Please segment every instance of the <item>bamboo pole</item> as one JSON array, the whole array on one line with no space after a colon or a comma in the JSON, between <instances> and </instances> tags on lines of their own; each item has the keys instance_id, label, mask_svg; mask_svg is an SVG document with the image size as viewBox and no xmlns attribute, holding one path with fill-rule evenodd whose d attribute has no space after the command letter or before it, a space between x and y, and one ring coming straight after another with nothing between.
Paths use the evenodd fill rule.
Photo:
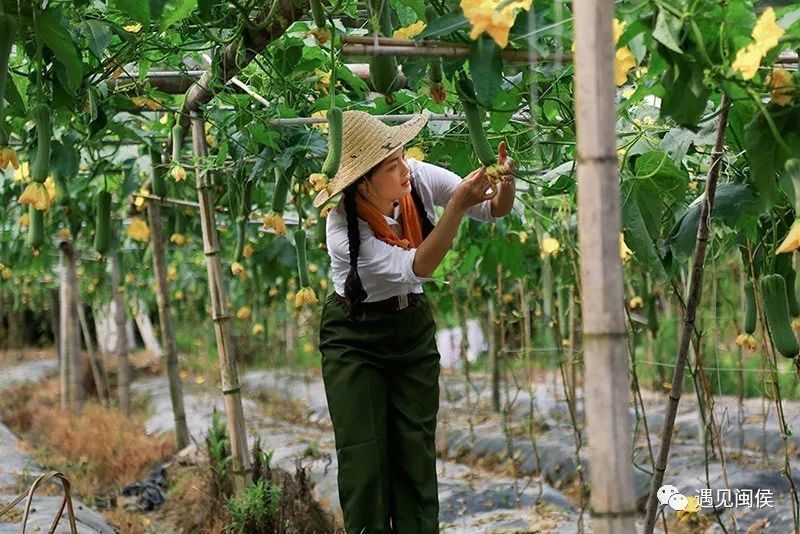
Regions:
<instances>
[{"instance_id":1,"label":"bamboo pole","mask_svg":"<svg viewBox=\"0 0 800 534\"><path fill-rule=\"evenodd\" d=\"M67 410L69 406L70 390L71 383L70 378L70 370L69 366L71 359L69 356L69 348L71 344L69 333L71 330L69 322L72 315L70 307L70 298L67 251L65 247L59 246L60 261L59 308L59 366L60 398L60 409Z\"/></svg>"},{"instance_id":2,"label":"bamboo pole","mask_svg":"<svg viewBox=\"0 0 800 534\"><path fill-rule=\"evenodd\" d=\"M612 36L613 1L577 0L574 10L576 44L575 63L575 89L577 128L577 179L578 221L583 312L583 333L586 375L584 391L587 442L590 453L590 512L595 533L633 533L636 514L631 462L632 452L629 407L628 367L622 266L619 256L620 210L615 127L616 109L613 73L614 47Z\"/></svg>"},{"instance_id":3,"label":"bamboo pole","mask_svg":"<svg viewBox=\"0 0 800 534\"><path fill-rule=\"evenodd\" d=\"M427 45L420 42L418 46L410 46L404 43L396 43L397 39L393 39L394 44L374 44L372 39L368 38L370 43L348 44L343 44L340 50L342 56L379 56L384 55L408 57L426 57L455 58L468 57L471 50L470 46L451 43L432 46ZM541 56L532 51L521 51L509 50L501 52L501 57L505 62L538 63L542 62L567 63L573 59L569 56L560 55L546 56Z\"/></svg>"},{"instance_id":4,"label":"bamboo pole","mask_svg":"<svg viewBox=\"0 0 800 534\"><path fill-rule=\"evenodd\" d=\"M218 237L213 206L212 189L213 185L209 174L203 170L200 160L206 156L205 134L203 117L200 111L191 111L193 151L197 161L195 169L204 251L206 262L213 323L217 346L227 420L228 433L231 446L234 476L234 490L237 495L241 495L245 488L249 465L247 441L238 374L230 331L230 318L226 300L226 291L223 278Z\"/></svg>"},{"instance_id":5,"label":"bamboo pole","mask_svg":"<svg viewBox=\"0 0 800 534\"><path fill-rule=\"evenodd\" d=\"M128 344L126 326L126 312L124 294L124 289L122 285L121 262L120 254L116 253L112 257L111 265L112 275L112 290L115 312L114 317L116 329L117 380L117 390L120 410L125 416L130 416L130 371L128 359Z\"/></svg>"},{"instance_id":6,"label":"bamboo pole","mask_svg":"<svg viewBox=\"0 0 800 534\"><path fill-rule=\"evenodd\" d=\"M166 371L168 380L175 427L175 436L177 449L181 450L189 445L189 436L183 399L176 342L169 300L163 237L161 233L161 221L160 204L148 202L147 209L152 249L153 266L156 285L156 292L162 345L166 362ZM159 166L160 158L157 152L151 150L152 173L161 172Z\"/></svg>"},{"instance_id":7,"label":"bamboo pole","mask_svg":"<svg viewBox=\"0 0 800 534\"><path fill-rule=\"evenodd\" d=\"M690 342L694 331L695 315L700 299L705 255L710 233L710 222L719 171L723 153L723 146L727 122L729 103L727 96L723 94L714 144L712 149L711 162L707 177L706 186L698 228L688 297L680 341L679 351L676 359L662 433L661 445L657 459L647 504L644 532L650 534L654 530L658 505L656 493L663 481L670 448L673 428L682 391L683 379Z\"/></svg>"}]
</instances>

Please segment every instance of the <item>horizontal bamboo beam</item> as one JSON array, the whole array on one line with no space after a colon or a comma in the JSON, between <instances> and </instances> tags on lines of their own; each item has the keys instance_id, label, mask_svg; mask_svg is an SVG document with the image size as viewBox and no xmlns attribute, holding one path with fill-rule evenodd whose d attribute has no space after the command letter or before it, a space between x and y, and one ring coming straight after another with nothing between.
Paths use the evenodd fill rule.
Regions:
<instances>
[{"instance_id":1,"label":"horizontal bamboo beam","mask_svg":"<svg viewBox=\"0 0 800 534\"><path fill-rule=\"evenodd\" d=\"M342 36L341 41L342 45L341 54L347 56L365 56L388 55L408 57L468 57L471 49L470 45L440 41L416 41L408 39L391 38L372 36ZM508 62L538 62L571 63L573 58L569 55L563 55L541 56L532 51L512 50L505 50L501 52L501 57Z\"/></svg>"},{"instance_id":2,"label":"horizontal bamboo beam","mask_svg":"<svg viewBox=\"0 0 800 534\"><path fill-rule=\"evenodd\" d=\"M293 126L317 124L327 122L326 117L299 117L295 118L272 119L268 123L272 126ZM430 114L428 121L446 121L463 122L467 119L463 113L454 113L450 114ZM411 119L417 115L412 114L393 114L389 115L373 115L373 117L385 122L404 122ZM523 114L516 114L511 117L512 121L527 123L532 119L528 116Z\"/></svg>"}]
</instances>

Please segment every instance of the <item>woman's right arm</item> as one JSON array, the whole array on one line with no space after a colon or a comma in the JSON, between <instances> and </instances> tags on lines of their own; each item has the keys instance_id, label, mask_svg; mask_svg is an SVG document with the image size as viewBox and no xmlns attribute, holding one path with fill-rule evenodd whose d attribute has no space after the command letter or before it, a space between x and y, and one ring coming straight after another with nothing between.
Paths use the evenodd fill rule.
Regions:
<instances>
[{"instance_id":1,"label":"woman's right arm","mask_svg":"<svg viewBox=\"0 0 800 534\"><path fill-rule=\"evenodd\" d=\"M458 185L447 204L441 217L434 228L425 240L417 247L413 265L413 272L421 277L430 277L441 262L454 241L459 226L467 209L476 204L493 198L496 194L494 188L490 194L485 193L489 187L489 182L483 166L471 173L463 180Z\"/></svg>"}]
</instances>

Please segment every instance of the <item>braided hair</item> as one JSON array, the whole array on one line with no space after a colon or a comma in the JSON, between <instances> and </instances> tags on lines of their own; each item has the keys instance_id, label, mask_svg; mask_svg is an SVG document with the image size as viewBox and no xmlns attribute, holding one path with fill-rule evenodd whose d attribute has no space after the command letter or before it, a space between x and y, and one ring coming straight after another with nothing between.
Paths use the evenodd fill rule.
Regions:
<instances>
[{"instance_id":1,"label":"braided hair","mask_svg":"<svg viewBox=\"0 0 800 534\"><path fill-rule=\"evenodd\" d=\"M349 252L349 259L350 269L344 285L345 297L350 318L352 319L361 304L368 297L357 270L360 243L360 234L356 204L357 185L372 175L372 169L354 183L343 190L344 207L346 212ZM411 195L421 222L423 239L427 238L435 226L429 218L419 193L414 187L414 181L411 180Z\"/></svg>"}]
</instances>

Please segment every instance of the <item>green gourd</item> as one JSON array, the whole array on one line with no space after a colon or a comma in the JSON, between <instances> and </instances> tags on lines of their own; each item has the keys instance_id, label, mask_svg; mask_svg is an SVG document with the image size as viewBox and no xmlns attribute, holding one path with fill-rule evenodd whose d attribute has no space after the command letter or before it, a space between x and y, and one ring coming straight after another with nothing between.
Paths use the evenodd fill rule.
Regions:
<instances>
[{"instance_id":1,"label":"green gourd","mask_svg":"<svg viewBox=\"0 0 800 534\"><path fill-rule=\"evenodd\" d=\"M343 127L343 113L340 108L333 106L327 111L326 115L329 125L328 152L321 171L324 174L329 178L333 178L338 171L341 159Z\"/></svg>"},{"instance_id":2,"label":"green gourd","mask_svg":"<svg viewBox=\"0 0 800 534\"><path fill-rule=\"evenodd\" d=\"M100 191L96 197L96 216L95 227L94 248L100 255L105 255L108 250L110 242L110 223L111 193L107 191Z\"/></svg>"},{"instance_id":3,"label":"green gourd","mask_svg":"<svg viewBox=\"0 0 800 534\"><path fill-rule=\"evenodd\" d=\"M744 284L745 302L745 316L744 329L745 333L752 335L756 331L757 318L757 314L754 289L754 285L752 281L749 281Z\"/></svg>"},{"instance_id":4,"label":"green gourd","mask_svg":"<svg viewBox=\"0 0 800 534\"><path fill-rule=\"evenodd\" d=\"M785 281L780 274L772 274L763 277L760 283L768 328L774 347L785 357L794 359L800 352L800 346L791 328Z\"/></svg>"}]
</instances>

